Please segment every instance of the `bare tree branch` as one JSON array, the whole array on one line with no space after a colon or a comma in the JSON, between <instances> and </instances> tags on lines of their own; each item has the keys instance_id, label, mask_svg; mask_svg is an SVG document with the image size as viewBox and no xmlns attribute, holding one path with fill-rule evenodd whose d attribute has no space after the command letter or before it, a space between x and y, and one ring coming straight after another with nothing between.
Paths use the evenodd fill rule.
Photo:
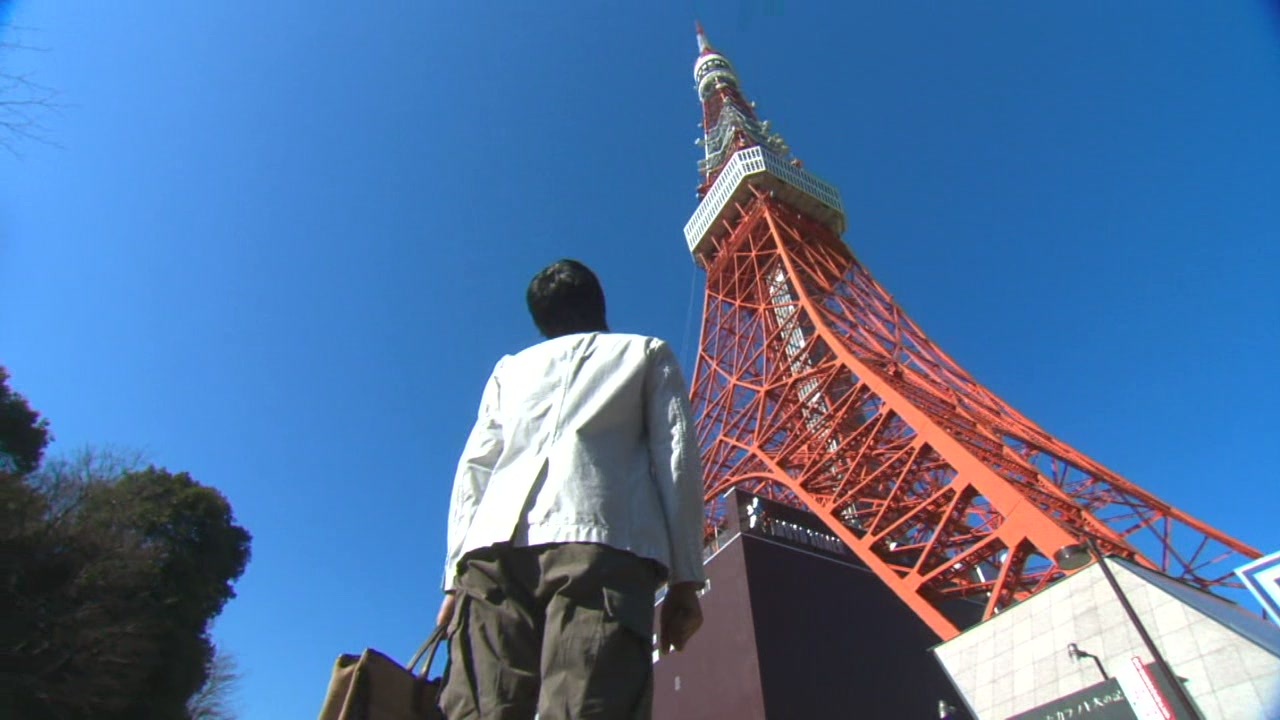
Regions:
<instances>
[{"instance_id":1,"label":"bare tree branch","mask_svg":"<svg viewBox=\"0 0 1280 720\"><path fill-rule=\"evenodd\" d=\"M233 720L236 716L234 708L234 696L242 675L235 659L220 647L215 649L215 653L208 667L208 676L204 685L188 702L187 708L189 720Z\"/></svg>"},{"instance_id":2,"label":"bare tree branch","mask_svg":"<svg viewBox=\"0 0 1280 720\"><path fill-rule=\"evenodd\" d=\"M83 501L86 489L94 483L140 470L147 465L146 454L139 450L120 447L103 446L84 448L68 456L49 459L29 479L33 487L39 488L49 504L47 521L50 527L59 527L67 516L72 515Z\"/></svg>"},{"instance_id":3,"label":"bare tree branch","mask_svg":"<svg viewBox=\"0 0 1280 720\"><path fill-rule=\"evenodd\" d=\"M47 136L43 118L47 113L55 111L60 107L57 101L58 94L55 90L36 81L31 73L21 73L8 69L10 59L16 52L45 52L42 48L24 44L20 41L0 41L0 147L19 157L18 146L21 141L32 141L56 146ZM18 28L4 28L11 32Z\"/></svg>"}]
</instances>

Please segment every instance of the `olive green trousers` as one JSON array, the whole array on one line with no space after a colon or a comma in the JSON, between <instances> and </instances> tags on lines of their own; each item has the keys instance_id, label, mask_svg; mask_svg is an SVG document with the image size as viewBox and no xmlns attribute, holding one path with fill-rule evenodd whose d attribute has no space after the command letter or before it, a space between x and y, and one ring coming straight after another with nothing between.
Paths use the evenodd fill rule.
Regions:
<instances>
[{"instance_id":1,"label":"olive green trousers","mask_svg":"<svg viewBox=\"0 0 1280 720\"><path fill-rule=\"evenodd\" d=\"M662 568L657 563L611 547L584 542L526 547L496 546L473 552L463 559L456 584L459 597L449 635L450 658L440 705L449 720L532 720L536 715L539 720L649 720L651 712L654 602Z\"/></svg>"}]
</instances>

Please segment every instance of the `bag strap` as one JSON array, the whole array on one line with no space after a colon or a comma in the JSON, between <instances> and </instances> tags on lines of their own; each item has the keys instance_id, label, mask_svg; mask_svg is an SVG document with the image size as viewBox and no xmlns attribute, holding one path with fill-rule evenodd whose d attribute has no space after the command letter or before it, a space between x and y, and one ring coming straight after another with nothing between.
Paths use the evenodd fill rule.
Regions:
<instances>
[{"instance_id":1,"label":"bag strap","mask_svg":"<svg viewBox=\"0 0 1280 720\"><path fill-rule=\"evenodd\" d=\"M430 670L437 652L447 635L447 628L444 624L435 628L429 637L415 653L407 666L411 674L416 674L415 669L425 654L426 662L418 678L425 679Z\"/></svg>"}]
</instances>

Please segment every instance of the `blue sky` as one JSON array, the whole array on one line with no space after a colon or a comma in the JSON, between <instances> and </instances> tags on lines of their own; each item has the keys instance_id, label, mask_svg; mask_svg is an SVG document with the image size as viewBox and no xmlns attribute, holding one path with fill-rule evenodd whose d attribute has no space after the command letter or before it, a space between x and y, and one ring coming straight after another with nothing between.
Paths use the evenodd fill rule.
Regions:
<instances>
[{"instance_id":1,"label":"blue sky","mask_svg":"<svg viewBox=\"0 0 1280 720\"><path fill-rule=\"evenodd\" d=\"M56 147L25 143L21 157L0 156L0 355L18 389L52 420L60 453L90 444L133 447L224 491L254 538L254 558L215 634L247 672L240 692L244 719L304 717L316 711L335 655L373 645L403 659L428 632L436 609L448 486L484 380L497 358L537 340L523 308L524 283L547 261L576 256L596 268L607 287L614 329L666 336L691 360L702 289L680 232L696 205L699 110L692 84L695 15L738 68L745 90L813 172L840 187L851 223L845 240L933 339L989 387L1052 432L1172 503L1266 551L1280 548L1275 470L1280 249L1280 13L1273 2L869 3L706 2L669 4L339 2L181 3L14 3L11 20L27 43L48 49L0 57L60 92L64 107L45 121Z\"/></svg>"}]
</instances>

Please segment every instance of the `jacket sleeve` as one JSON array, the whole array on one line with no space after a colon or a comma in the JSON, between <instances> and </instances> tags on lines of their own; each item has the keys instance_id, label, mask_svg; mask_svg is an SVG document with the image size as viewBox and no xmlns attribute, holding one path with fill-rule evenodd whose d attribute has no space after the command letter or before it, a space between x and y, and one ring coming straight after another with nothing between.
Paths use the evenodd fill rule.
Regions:
<instances>
[{"instance_id":1,"label":"jacket sleeve","mask_svg":"<svg viewBox=\"0 0 1280 720\"><path fill-rule=\"evenodd\" d=\"M498 371L502 364L500 360L491 375L483 392L477 419L468 438L458 464L452 490L447 535L447 552L442 589L447 592L453 589L458 563L461 559L464 544L478 506L486 489L493 469L503 449L503 438L499 412L499 392Z\"/></svg>"},{"instance_id":2,"label":"jacket sleeve","mask_svg":"<svg viewBox=\"0 0 1280 720\"><path fill-rule=\"evenodd\" d=\"M665 516L671 548L670 583L705 582L702 554L704 513L703 508L703 474L688 395L688 389L675 356L669 345L657 339L650 349L646 379L646 428L652 469Z\"/></svg>"}]
</instances>

